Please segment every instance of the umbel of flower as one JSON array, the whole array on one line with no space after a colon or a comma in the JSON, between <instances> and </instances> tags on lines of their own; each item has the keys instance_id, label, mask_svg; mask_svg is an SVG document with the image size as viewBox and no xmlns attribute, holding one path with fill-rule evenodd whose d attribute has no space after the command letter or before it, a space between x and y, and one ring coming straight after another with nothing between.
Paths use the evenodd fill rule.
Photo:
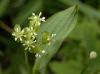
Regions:
<instances>
[{"instance_id":1,"label":"umbel of flower","mask_svg":"<svg viewBox=\"0 0 100 74\"><path fill-rule=\"evenodd\" d=\"M30 52L36 53L39 52L39 53L43 51L43 54L45 50L43 50L45 45L47 45L48 44L49 46L52 40L54 36L55 38L55 34L50 34L47 32L41 32L38 34L40 27L42 22L45 22L45 17L42 17L41 19L41 14L42 14L40 11L39 15L35 15L34 13L31 14L33 15L28 18L29 22L29 26L22 29L21 29L20 25L16 24L14 28L14 32L11 34L15 37L15 41L18 41L22 43L22 45L26 48L24 49Z\"/></svg>"}]
</instances>

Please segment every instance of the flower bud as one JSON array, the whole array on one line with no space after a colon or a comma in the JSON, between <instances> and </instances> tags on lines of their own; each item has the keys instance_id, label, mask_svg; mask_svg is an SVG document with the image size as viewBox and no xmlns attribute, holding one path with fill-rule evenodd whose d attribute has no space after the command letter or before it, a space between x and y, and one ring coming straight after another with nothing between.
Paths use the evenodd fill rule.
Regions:
<instances>
[{"instance_id":1,"label":"flower bud","mask_svg":"<svg viewBox=\"0 0 100 74\"><path fill-rule=\"evenodd\" d=\"M97 53L95 51L91 51L90 54L90 59L95 59L97 57Z\"/></svg>"}]
</instances>

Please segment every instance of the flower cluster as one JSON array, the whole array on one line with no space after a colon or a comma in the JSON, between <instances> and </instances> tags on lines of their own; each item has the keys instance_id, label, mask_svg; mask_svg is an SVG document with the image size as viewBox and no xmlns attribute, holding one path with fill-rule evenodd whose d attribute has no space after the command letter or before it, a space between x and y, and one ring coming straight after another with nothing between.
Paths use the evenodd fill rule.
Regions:
<instances>
[{"instance_id":1,"label":"flower cluster","mask_svg":"<svg viewBox=\"0 0 100 74\"><path fill-rule=\"evenodd\" d=\"M13 31L12 35L15 36L15 41L18 41L22 43L22 45L26 48L24 49L34 53L40 52L40 51L44 53L45 51L43 49L44 45L48 44L49 46L51 42L51 41L55 35L56 34L50 34L47 32L41 32L41 34L39 33L38 32L40 28L42 22L45 22L45 17L42 17L41 19L41 13L40 11L39 15L34 15L36 14L32 13L32 16L28 18L29 20L29 26L22 29L21 29L20 25L15 25L14 29L14 33Z\"/></svg>"}]
</instances>

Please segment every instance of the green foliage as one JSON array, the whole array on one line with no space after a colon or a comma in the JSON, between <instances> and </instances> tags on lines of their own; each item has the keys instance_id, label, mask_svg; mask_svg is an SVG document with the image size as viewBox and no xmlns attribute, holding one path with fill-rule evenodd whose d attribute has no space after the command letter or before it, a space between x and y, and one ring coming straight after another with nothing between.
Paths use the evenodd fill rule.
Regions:
<instances>
[{"instance_id":1,"label":"green foliage","mask_svg":"<svg viewBox=\"0 0 100 74\"><path fill-rule=\"evenodd\" d=\"M44 30L45 32L45 30L51 33L52 33L56 34L55 41L51 43L51 46L46 46L46 48L44 50L47 52L44 54L42 54L40 58L38 57L37 56L36 61L34 69L34 73L41 72L39 73L44 74L46 73L42 71L46 70L44 69L46 66L46 65L52 57L57 51L63 41L73 29L75 27L77 19L77 13L76 15L77 11L77 6L74 6L70 8L61 12L60 12L57 14L53 16L49 19L48 19L46 23L44 23L44 27L43 25L42 30Z\"/></svg>"},{"instance_id":2,"label":"green foliage","mask_svg":"<svg viewBox=\"0 0 100 74\"><path fill-rule=\"evenodd\" d=\"M53 70L55 74L81 74L81 72L82 68L83 70L82 65L81 63L77 61L72 60L68 62L51 62L50 65L51 69Z\"/></svg>"},{"instance_id":3,"label":"green foliage","mask_svg":"<svg viewBox=\"0 0 100 74\"><path fill-rule=\"evenodd\" d=\"M33 74L99 74L100 72L100 0L0 0L0 74L32 74L33 71ZM24 48L20 42L15 42L14 37L10 34L13 32L13 28L16 24L20 24L16 27L20 26L21 30L25 28L29 28L29 21L27 21L27 19L33 12L37 14L40 12L43 12L43 16L45 16L47 20L46 22L42 23L40 28L37 32L41 39L39 39L42 44L44 44L43 46L38 48L45 48L43 49L43 53L38 53L39 57L35 57L36 53L24 52ZM50 38L52 35L56 34L55 38ZM78 5L77 6L76 8L70 6L76 5ZM48 43L47 39L52 41ZM77 20L77 14L78 14L79 18L78 16L78 22ZM18 32L19 37L20 35L21 32ZM77 13L77 8L78 6L78 10L79 12ZM75 25L76 21L77 21L76 26ZM91 52L95 52L95 54L93 53ZM47 45L50 44L49 46ZM95 56L96 53L96 58Z\"/></svg>"},{"instance_id":4,"label":"green foliage","mask_svg":"<svg viewBox=\"0 0 100 74\"><path fill-rule=\"evenodd\" d=\"M55 15L46 22L42 28L40 27L41 23L41 21L45 21L43 16L43 18L40 18L41 14L40 12L39 16L37 16L33 13L32 15L34 16L29 17L29 27L23 28L22 31L19 25L15 25L14 32L13 31L12 35L15 36L15 41L17 41L17 40L21 42L23 45L24 47L25 45L25 50L28 50L32 52L36 53L36 62L35 66L33 70L34 72L32 73L37 74L35 73L40 72L42 74L46 73L44 72L43 72L40 70L45 68L47 63L48 63L50 59L57 51L63 41L73 29L75 26L77 20L77 16L76 11L77 13L77 8L78 7L74 6L64 11L60 12L59 13ZM50 41L51 39L54 35L53 35L50 37L48 33L57 34L57 35L54 40L53 42L48 42L49 43L49 47L48 45L43 48L41 47L45 44L44 43L46 44L48 39ZM42 32L38 29L42 30L43 34L38 35L37 31L38 32L39 31L40 34ZM40 54L41 50L44 50L43 53ZM43 37L42 39L42 43L40 39L41 36ZM55 27L57 27L58 25L59 27L55 29ZM45 30L47 33L47 34L44 32ZM56 45L54 44L58 43L58 45ZM62 28L65 27L64 29ZM55 47L53 46L55 45ZM38 53L38 57L37 55ZM57 21L58 20L60 21Z\"/></svg>"},{"instance_id":5,"label":"green foliage","mask_svg":"<svg viewBox=\"0 0 100 74\"><path fill-rule=\"evenodd\" d=\"M100 16L99 12L95 9L83 3L82 3L78 0L58 0L66 4L67 6L67 4L70 5L77 4L81 12L85 14L87 17L94 19L99 19L100 21Z\"/></svg>"}]
</instances>

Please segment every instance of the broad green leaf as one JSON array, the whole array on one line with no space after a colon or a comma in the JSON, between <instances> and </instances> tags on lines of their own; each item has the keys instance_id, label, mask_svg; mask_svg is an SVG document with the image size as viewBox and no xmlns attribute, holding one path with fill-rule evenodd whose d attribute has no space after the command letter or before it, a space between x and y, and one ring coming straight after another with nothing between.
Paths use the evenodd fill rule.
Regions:
<instances>
[{"instance_id":1,"label":"broad green leaf","mask_svg":"<svg viewBox=\"0 0 100 74\"><path fill-rule=\"evenodd\" d=\"M83 68L82 69L82 64L81 63L77 61L72 60L70 61L66 62L68 61L60 62L51 62L50 65L51 70L55 73L53 74L81 74L81 72Z\"/></svg>"},{"instance_id":2,"label":"broad green leaf","mask_svg":"<svg viewBox=\"0 0 100 74\"><path fill-rule=\"evenodd\" d=\"M76 24L77 20L77 6L72 6L74 7L69 8L54 15L43 24L44 26L40 29L42 30L50 32L48 33L56 34L56 37L54 38L55 40L56 41L52 42L50 46L47 45L44 50L47 52L45 54L41 54L41 55L40 59L38 56L36 59L35 65L33 70L33 74L38 74L36 73L45 74L45 68L48 63L53 56L55 54L62 43L63 41L69 34L74 28Z\"/></svg>"},{"instance_id":3,"label":"broad green leaf","mask_svg":"<svg viewBox=\"0 0 100 74\"><path fill-rule=\"evenodd\" d=\"M76 4L78 5L80 11L82 11L85 15L89 17L89 18L96 19L100 20L100 15L99 11L98 11L94 8L93 8L90 6L83 3L78 0L58 0L60 1L67 5L71 5Z\"/></svg>"}]
</instances>

